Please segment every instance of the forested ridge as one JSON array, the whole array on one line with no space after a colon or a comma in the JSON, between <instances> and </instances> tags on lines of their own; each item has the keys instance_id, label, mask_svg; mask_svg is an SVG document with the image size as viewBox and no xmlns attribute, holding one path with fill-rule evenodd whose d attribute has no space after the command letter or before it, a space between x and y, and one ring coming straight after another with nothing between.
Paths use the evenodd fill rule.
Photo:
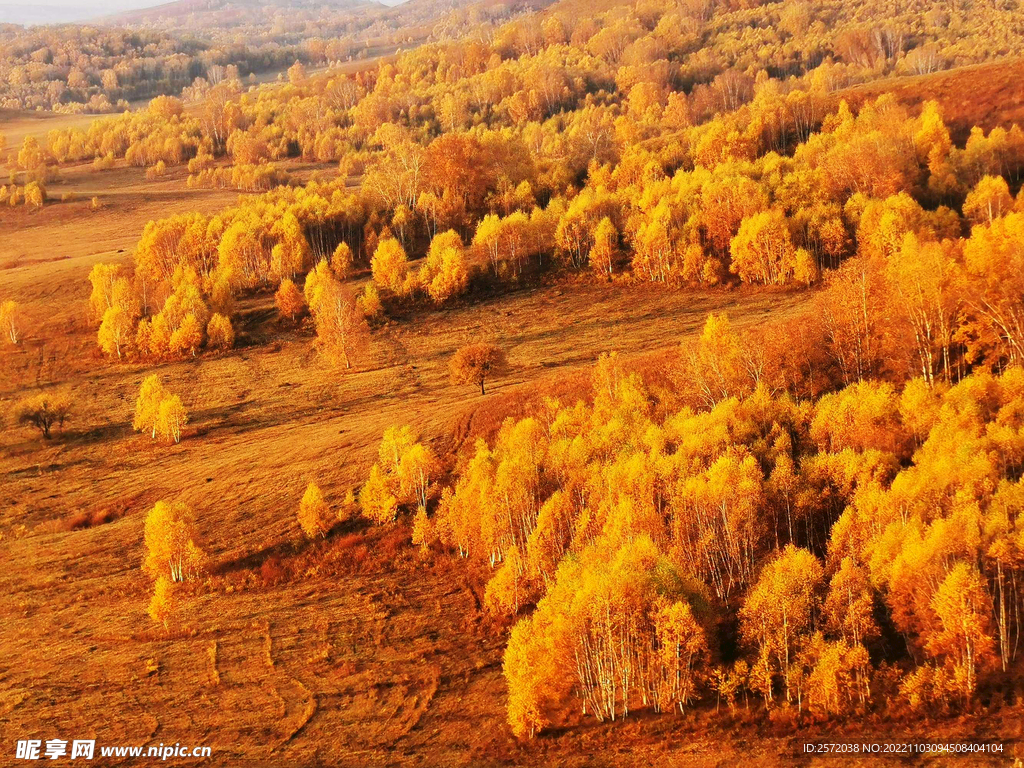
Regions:
<instances>
[{"instance_id":1,"label":"forested ridge","mask_svg":"<svg viewBox=\"0 0 1024 768\"><path fill-rule=\"evenodd\" d=\"M460 18L419 46L359 71L309 74L305 64L338 58L327 49L291 60L286 82L247 88L237 67L141 109L24 141L0 201L37 208L56 204L45 190L71 164L145 167L153 180L177 168L186 187L237 189L237 203L214 214L178 213L146 224L131 260L92 266L88 312L100 353L112 366L230 354L237 340L239 302L271 294L282 323L305 330L333 377L361 369L386 328L544 283L602 285L610 293L643 283L665 291L807 292L798 313L737 331L725 311L709 315L699 336L652 356L602 355L583 393L534 391L520 411L447 454L405 424L381 424L382 441L370 473L338 503L311 480L295 506L302 534L313 542L360 517L384 527L406 519L414 546L489 568L483 603L496 632L506 633L507 720L516 737L642 710L682 714L695 707L763 708L774 722L970 712L1017 705L1024 554L1024 132L1018 124L951 132L947 104L931 99L914 108L888 93L854 103L849 88L1021 55L1024 32L1018 3L843 2L754 4L699 0L602 3L594 15L565 0L542 10ZM190 507L167 500L154 505L145 525L146 571L155 580L150 615L166 628L178 582L201 582L210 570ZM132 428L166 444L187 439L188 412L155 375L140 388ZM511 367L499 337L464 346L451 359L452 382L481 395ZM0 326L14 345L27 324L16 303L0 304ZM27 403L25 421L58 418L60 403ZM316 169L299 182L298 165Z\"/></svg>"}]
</instances>

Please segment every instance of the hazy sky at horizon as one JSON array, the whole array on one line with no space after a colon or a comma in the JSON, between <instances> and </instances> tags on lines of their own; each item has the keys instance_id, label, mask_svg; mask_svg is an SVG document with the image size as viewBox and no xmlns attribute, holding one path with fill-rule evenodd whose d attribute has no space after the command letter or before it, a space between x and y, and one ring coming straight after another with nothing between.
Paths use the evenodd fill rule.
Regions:
<instances>
[{"instance_id":1,"label":"hazy sky at horizon","mask_svg":"<svg viewBox=\"0 0 1024 768\"><path fill-rule=\"evenodd\" d=\"M120 12L139 9L163 4L169 0L40 0L36 3L14 2L7 0L0 0L0 22L33 23L78 22Z\"/></svg>"},{"instance_id":2,"label":"hazy sky at horizon","mask_svg":"<svg viewBox=\"0 0 1024 768\"><path fill-rule=\"evenodd\" d=\"M95 19L114 13L162 5L172 0L40 0L36 3L29 4L23 0L16 2L9 0L0 0L0 23L33 24L73 23ZM400 4L406 0L378 0L389 6Z\"/></svg>"},{"instance_id":3,"label":"hazy sky at horizon","mask_svg":"<svg viewBox=\"0 0 1024 768\"><path fill-rule=\"evenodd\" d=\"M36 7L68 8L78 11L88 11L93 15L99 16L113 11L142 8L163 4L169 0L103 0L99 2L95 0L43 0L32 4ZM4 0L0 0L0 7L25 7L25 2L8 2Z\"/></svg>"},{"instance_id":4,"label":"hazy sky at horizon","mask_svg":"<svg viewBox=\"0 0 1024 768\"><path fill-rule=\"evenodd\" d=\"M95 16L101 16L114 11L144 8L164 4L172 0L40 0L40 2L31 4L36 7L47 7L72 9L78 11L88 11ZM23 8L27 5L23 2L11 2L7 0L0 0L0 7ZM400 4L403 0L391 0L385 4Z\"/></svg>"}]
</instances>

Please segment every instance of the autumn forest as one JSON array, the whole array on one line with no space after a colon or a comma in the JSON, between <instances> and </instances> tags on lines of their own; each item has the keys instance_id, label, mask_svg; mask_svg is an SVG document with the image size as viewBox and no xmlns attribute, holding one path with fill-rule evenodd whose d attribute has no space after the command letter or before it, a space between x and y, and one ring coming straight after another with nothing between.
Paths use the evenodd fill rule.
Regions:
<instances>
[{"instance_id":1,"label":"autumn forest","mask_svg":"<svg viewBox=\"0 0 1024 768\"><path fill-rule=\"evenodd\" d=\"M1017 1L527 0L519 3L179 2L72 26L0 26L0 367L0 551L11 566L0 579L0 649L18 670L0 677L0 728L16 739L55 737L62 721L101 743L204 742L218 765L558 765L719 764L795 759L811 736L1002 744L977 764L1007 764L1022 752L1024 557L1024 17Z\"/></svg>"}]
</instances>

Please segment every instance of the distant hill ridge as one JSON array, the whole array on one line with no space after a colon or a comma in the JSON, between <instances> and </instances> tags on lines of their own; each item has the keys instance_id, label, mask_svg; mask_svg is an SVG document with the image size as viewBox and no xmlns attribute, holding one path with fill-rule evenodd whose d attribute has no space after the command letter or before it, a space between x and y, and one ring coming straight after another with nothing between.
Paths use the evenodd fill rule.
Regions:
<instances>
[{"instance_id":1,"label":"distant hill ridge","mask_svg":"<svg viewBox=\"0 0 1024 768\"><path fill-rule=\"evenodd\" d=\"M117 24L140 24L153 23L163 20L182 20L193 14L221 16L239 12L266 11L273 8L285 9L317 9L329 6L340 8L356 8L370 6L383 6L375 0L174 0L171 2L134 10L126 10L95 18L94 21Z\"/></svg>"}]
</instances>

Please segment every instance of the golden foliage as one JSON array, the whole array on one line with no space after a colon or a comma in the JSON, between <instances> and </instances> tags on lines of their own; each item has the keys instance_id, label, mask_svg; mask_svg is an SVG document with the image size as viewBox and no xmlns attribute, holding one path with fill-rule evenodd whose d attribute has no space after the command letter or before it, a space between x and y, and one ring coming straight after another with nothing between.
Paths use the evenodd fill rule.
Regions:
<instances>
[{"instance_id":1,"label":"golden foliage","mask_svg":"<svg viewBox=\"0 0 1024 768\"><path fill-rule=\"evenodd\" d=\"M285 278L281 283L275 295L275 305L282 316L294 320L305 311L306 305L302 294L291 279Z\"/></svg>"},{"instance_id":2,"label":"golden foliage","mask_svg":"<svg viewBox=\"0 0 1024 768\"><path fill-rule=\"evenodd\" d=\"M173 581L161 574L155 581L153 594L147 610L148 614L152 620L162 625L167 629L174 611L174 603L175 599Z\"/></svg>"},{"instance_id":3,"label":"golden foliage","mask_svg":"<svg viewBox=\"0 0 1024 768\"><path fill-rule=\"evenodd\" d=\"M1017 519L1024 502L1014 468L1024 453L1018 434L998 428L1023 403L1024 375L1016 366L998 378L978 371L950 389L918 380L900 390L884 382L864 381L805 405L751 383L739 392L654 418L649 391L615 356L605 356L595 371L593 404L566 405L549 399L531 416L503 423L491 446L481 440L459 464L453 487L442 490L436 514L416 513L417 544L429 539L495 567L484 598L489 610L514 617L536 605L513 629L505 655L509 724L521 737L558 722L568 699L576 696L586 712L601 719L616 718L638 707L681 708L710 689L732 705L739 694L755 693L771 707L778 697L824 717L869 707L875 692L879 616L885 616L929 664L907 674L900 688L914 706L970 702L983 673L1011 660L1017 603L1007 587L1010 569L1018 568ZM737 618L745 654L734 667L710 669L711 650L719 639L708 616ZM742 370L749 340L707 350L704 367ZM395 433L381 454L399 452L411 437Z\"/></svg>"},{"instance_id":4,"label":"golden foliage","mask_svg":"<svg viewBox=\"0 0 1024 768\"><path fill-rule=\"evenodd\" d=\"M437 472L437 461L429 448L418 441L410 426L388 428L384 433L378 452L378 460L371 468L370 474L359 495L359 504L363 514L377 524L383 524L394 520L400 508L417 509L426 509L432 490L432 482Z\"/></svg>"},{"instance_id":5,"label":"golden foliage","mask_svg":"<svg viewBox=\"0 0 1024 768\"><path fill-rule=\"evenodd\" d=\"M5 342L14 345L18 344L22 337L21 322L21 308L19 304L12 300L7 300L0 303L0 333Z\"/></svg>"},{"instance_id":6,"label":"golden foliage","mask_svg":"<svg viewBox=\"0 0 1024 768\"><path fill-rule=\"evenodd\" d=\"M303 533L309 538L324 537L329 529L331 516L329 508L318 485L312 480L307 486L299 505L298 520Z\"/></svg>"},{"instance_id":7,"label":"golden foliage","mask_svg":"<svg viewBox=\"0 0 1024 768\"><path fill-rule=\"evenodd\" d=\"M221 349L229 349L234 346L235 338L235 333L229 318L219 313L214 313L210 319L206 329L207 344L211 347Z\"/></svg>"},{"instance_id":8,"label":"golden foliage","mask_svg":"<svg viewBox=\"0 0 1024 768\"><path fill-rule=\"evenodd\" d=\"M371 267L374 281L378 286L398 295L404 295L406 291L406 281L408 273L408 264L406 254L400 243L394 237L386 237L379 242L371 260Z\"/></svg>"},{"instance_id":9,"label":"golden foliage","mask_svg":"<svg viewBox=\"0 0 1024 768\"><path fill-rule=\"evenodd\" d=\"M305 289L306 299L313 317L317 332L317 344L328 362L333 365L342 365L351 370L353 357L363 351L369 342L369 328L355 296L349 288L338 281L326 260L318 262L316 269L307 274Z\"/></svg>"},{"instance_id":10,"label":"golden foliage","mask_svg":"<svg viewBox=\"0 0 1024 768\"><path fill-rule=\"evenodd\" d=\"M197 578L206 571L206 557L195 541L197 537L194 512L182 502L167 502L162 500L157 502L147 515L144 528L145 555L143 568L156 579L163 577L174 583Z\"/></svg>"},{"instance_id":11,"label":"golden foliage","mask_svg":"<svg viewBox=\"0 0 1024 768\"><path fill-rule=\"evenodd\" d=\"M468 285L469 275L466 265L462 240L453 229L435 236L431 241L425 261L418 274L419 281L430 297L437 304L441 304L465 291Z\"/></svg>"},{"instance_id":12,"label":"golden foliage","mask_svg":"<svg viewBox=\"0 0 1024 768\"><path fill-rule=\"evenodd\" d=\"M152 439L159 438L177 443L181 441L183 427L188 423L188 414L179 396L169 393L163 386L157 374L152 374L143 381L136 402L132 425L135 431L150 433Z\"/></svg>"}]
</instances>

